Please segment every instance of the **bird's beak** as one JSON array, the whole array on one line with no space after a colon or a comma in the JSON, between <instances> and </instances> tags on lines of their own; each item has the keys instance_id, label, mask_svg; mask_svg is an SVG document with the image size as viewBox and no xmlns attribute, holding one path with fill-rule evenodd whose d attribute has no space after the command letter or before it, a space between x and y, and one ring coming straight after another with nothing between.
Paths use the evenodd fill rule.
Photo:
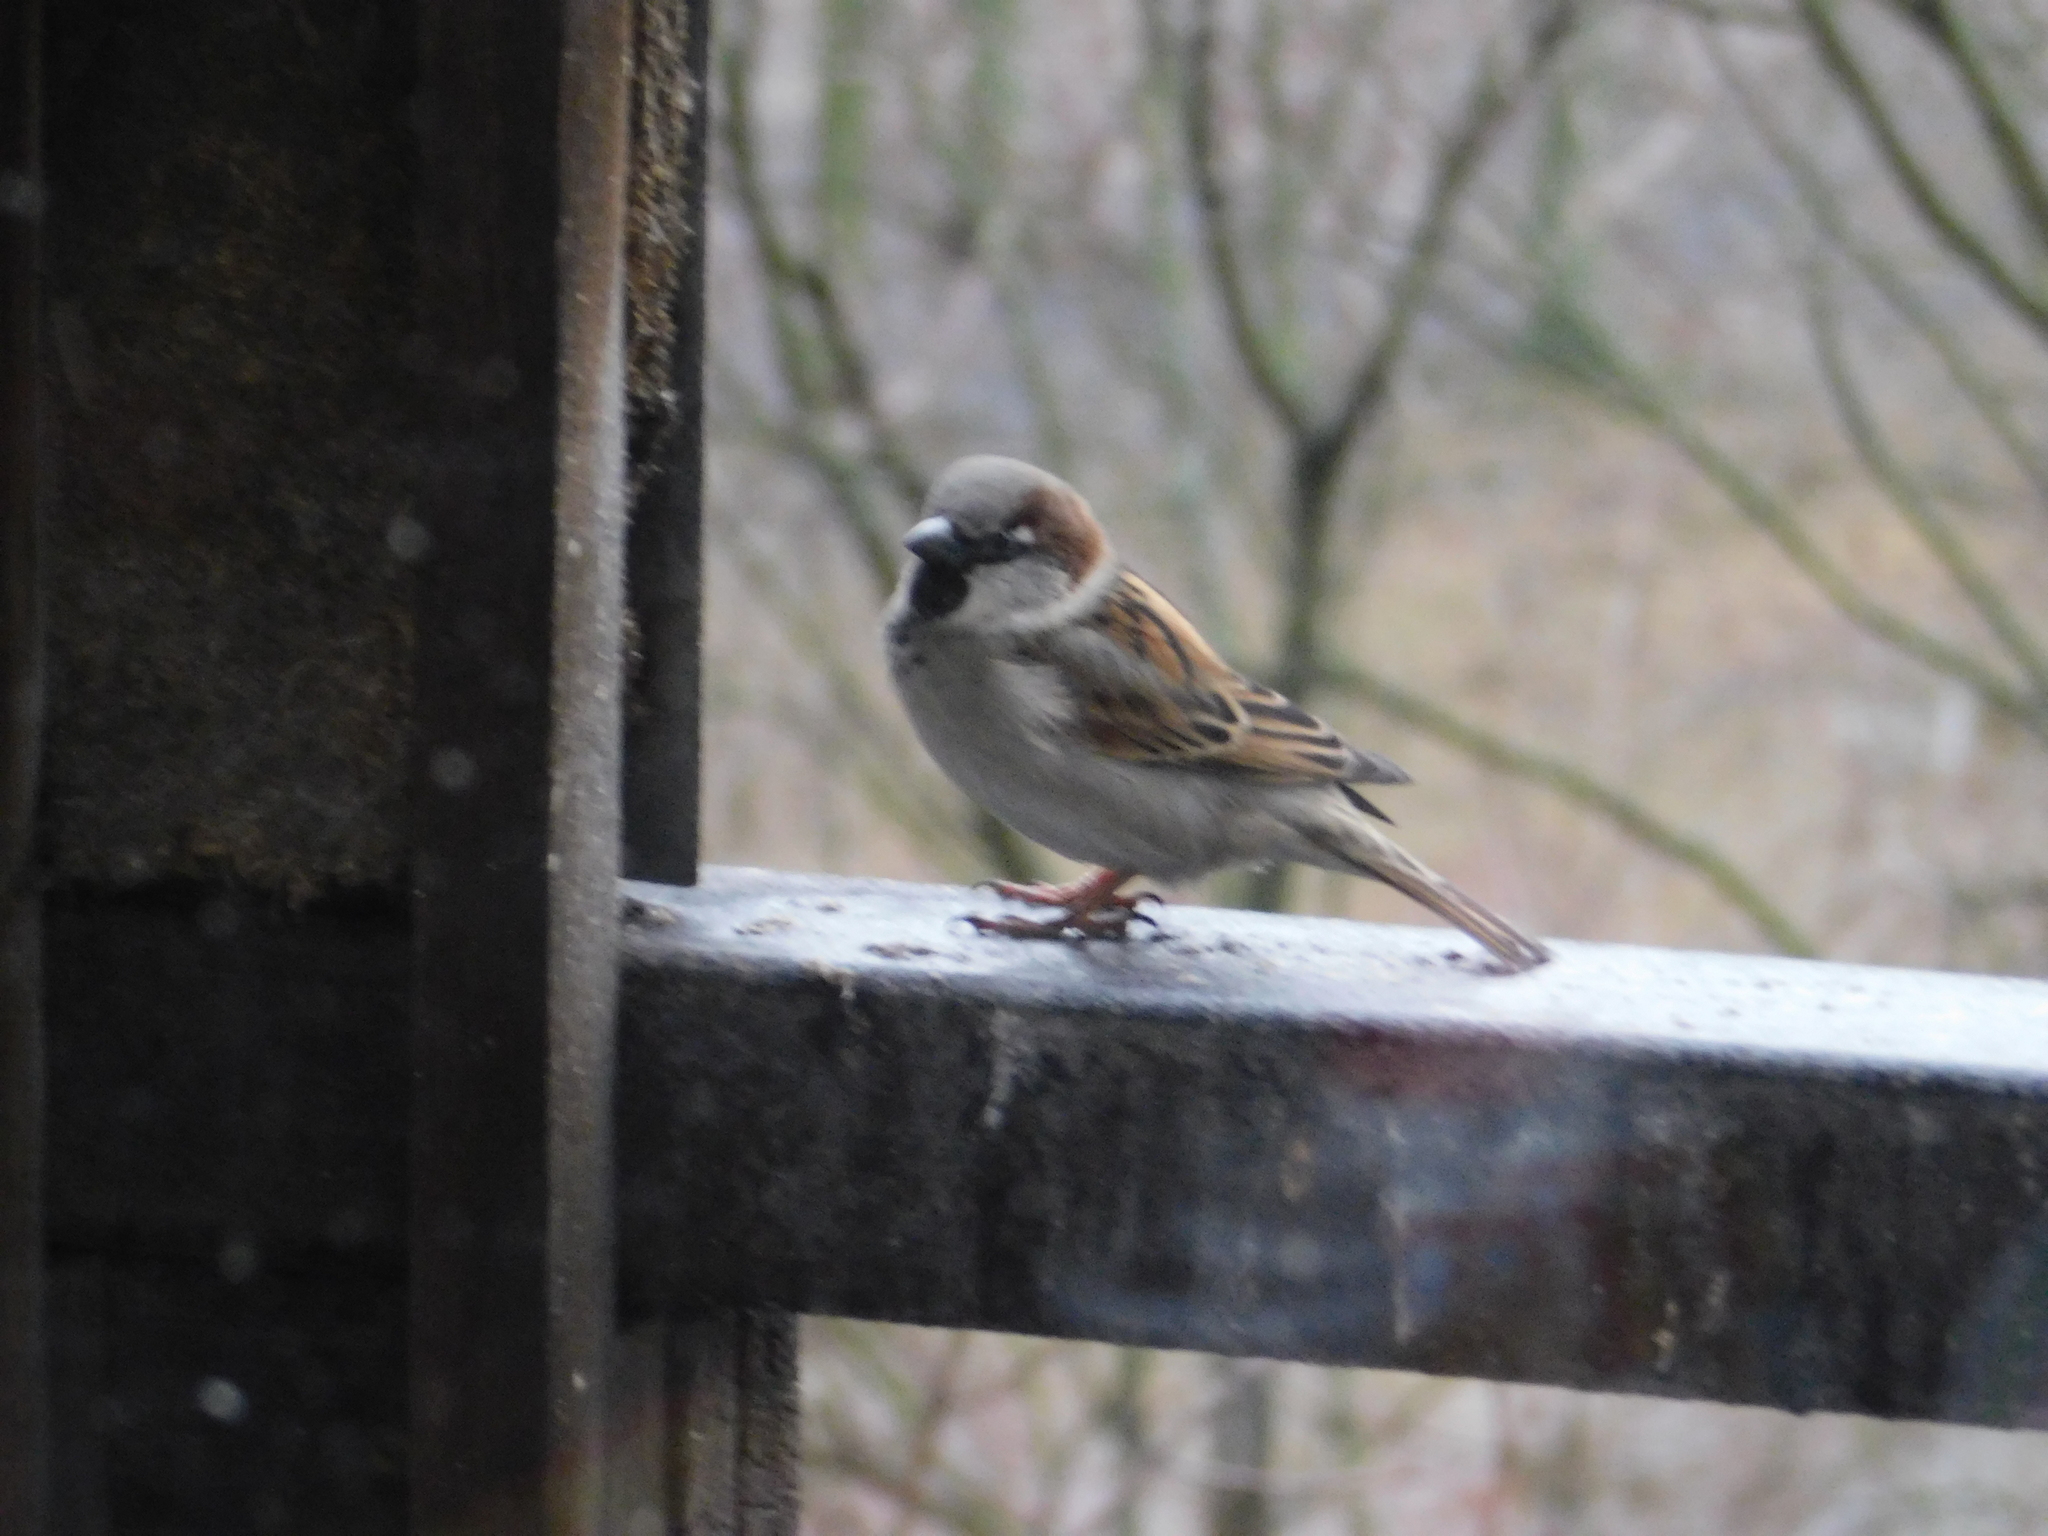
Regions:
<instances>
[{"instance_id":1,"label":"bird's beak","mask_svg":"<svg viewBox=\"0 0 2048 1536\"><path fill-rule=\"evenodd\" d=\"M941 516L933 516L920 521L906 535L903 542L911 554L925 563L955 569L962 569L972 562L970 553L949 520Z\"/></svg>"}]
</instances>

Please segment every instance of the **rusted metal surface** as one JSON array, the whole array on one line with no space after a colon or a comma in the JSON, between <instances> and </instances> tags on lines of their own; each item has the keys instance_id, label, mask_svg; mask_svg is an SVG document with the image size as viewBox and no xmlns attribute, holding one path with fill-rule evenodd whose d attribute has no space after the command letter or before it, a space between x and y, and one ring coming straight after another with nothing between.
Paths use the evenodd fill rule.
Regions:
<instances>
[{"instance_id":1,"label":"rusted metal surface","mask_svg":"<svg viewBox=\"0 0 2048 1536\"><path fill-rule=\"evenodd\" d=\"M621 1019L621 1264L641 1304L763 1303L816 1312L1869 1414L2009 1425L2048 1423L2048 983L1564 943L1556 963L1518 978L1487 974L1472 943L1451 932L1169 908L1159 938L1084 947L984 939L953 919L995 898L941 887L718 871L695 891L632 885Z\"/></svg>"},{"instance_id":2,"label":"rusted metal surface","mask_svg":"<svg viewBox=\"0 0 2048 1536\"><path fill-rule=\"evenodd\" d=\"M47 1451L43 1253L44 1081L39 870L36 831L44 708L38 329L44 188L40 148L41 0L19 0L0 13L0 1531L36 1536L44 1529Z\"/></svg>"}]
</instances>

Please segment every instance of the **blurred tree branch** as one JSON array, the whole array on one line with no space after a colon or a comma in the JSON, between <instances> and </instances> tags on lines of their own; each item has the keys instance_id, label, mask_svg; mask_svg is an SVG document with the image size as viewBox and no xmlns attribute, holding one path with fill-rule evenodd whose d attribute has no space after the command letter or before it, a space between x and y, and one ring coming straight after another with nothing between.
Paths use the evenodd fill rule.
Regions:
<instances>
[{"instance_id":1,"label":"blurred tree branch","mask_svg":"<svg viewBox=\"0 0 2048 1536\"><path fill-rule=\"evenodd\" d=\"M1605 821L1635 841L1693 871L1733 907L1744 914L1773 948L1787 955L1817 957L1819 948L1768 896L1708 842L1670 826L1635 799L1567 760L1517 745L1364 667L1338 664L1325 667L1323 682L1331 691L1352 697L1452 748L1495 772L1545 789Z\"/></svg>"},{"instance_id":2,"label":"blurred tree branch","mask_svg":"<svg viewBox=\"0 0 2048 1536\"><path fill-rule=\"evenodd\" d=\"M1741 26L1770 31L1785 31L1794 29L1797 24L1783 11L1766 4L1741 4L1726 0L1662 0L1666 7L1716 25Z\"/></svg>"},{"instance_id":3,"label":"blurred tree branch","mask_svg":"<svg viewBox=\"0 0 2048 1536\"><path fill-rule=\"evenodd\" d=\"M2025 675L2022 684L1868 592L1810 533L1790 502L1753 474L1627 352L1584 300L1585 275L1567 235L1543 226L1534 239L1538 292L1519 346L1520 355L1654 433L1678 450L1850 622L1930 670L1965 685L1987 706L2048 746L2048 662L2006 599L1895 456L1855 387L1839 346L1828 334L1829 311L1808 306L1821 368L1853 451ZM1723 52L1715 54L1774 154L1786 168L1824 233L1847 232L1837 203L1819 173L1779 130ZM1800 0L1803 15L1835 42L1815 37L1818 62L1839 84L1847 56L1824 0ZM1872 136L1898 133L1881 102L1876 120L1864 119ZM1888 272L1887 298L1895 304L1911 291ZM1883 260L1869 253L1866 264L1885 273ZM1986 422L1998 430L1996 410Z\"/></svg>"},{"instance_id":4,"label":"blurred tree branch","mask_svg":"<svg viewBox=\"0 0 2048 1536\"><path fill-rule=\"evenodd\" d=\"M1581 311L1573 319L1583 347L1579 357L1559 370L1620 411L1653 430L1688 459L1754 527L1761 531L1847 620L1935 672L1965 684L1990 707L2048 745L2048 700L2031 698L1981 660L1940 637L1870 594L1817 542L1785 499L1769 490L1647 376L1623 360L1613 340ZM1594 357L1603 359L1604 377L1583 371ZM1552 325L1563 325L1563 316L1552 314Z\"/></svg>"},{"instance_id":5,"label":"blurred tree branch","mask_svg":"<svg viewBox=\"0 0 2048 1536\"><path fill-rule=\"evenodd\" d=\"M1822 234L1937 355L1964 398L2029 481L2044 507L2048 509L2048 457L2034 444L2018 418L2008 393L1989 377L1957 335L1900 270L1897 263L1870 240L1857 233L1829 181L1791 134L1787 133L1711 32L1707 40L1721 77L1743 106L1747 119L1791 181L1805 211Z\"/></svg>"},{"instance_id":6,"label":"blurred tree branch","mask_svg":"<svg viewBox=\"0 0 2048 1536\"><path fill-rule=\"evenodd\" d=\"M1258 318L1231 229L1229 201L1218 160L1215 89L1216 0L1197 0L1182 91L1182 124L1209 274L1240 365L1288 440L1290 479L1286 518L1289 554L1282 585L1285 614L1275 658L1274 684L1287 693L1302 693L1313 684L1319 647L1328 538L1336 486L1353 449L1377 419L1413 330L1439 272L1458 209L1489 149L1569 33L1577 11L1570 3L1543 3L1512 63L1485 56L1434 159L1421 211L1391 280L1380 322L1350 365L1333 397L1319 408L1303 383L1290 377L1269 325Z\"/></svg>"},{"instance_id":7,"label":"blurred tree branch","mask_svg":"<svg viewBox=\"0 0 2048 1536\"><path fill-rule=\"evenodd\" d=\"M807 1452L807 1464L817 1472L863 1485L893 1501L906 1516L924 1520L961 1536L1020 1536L1027 1529L998 1498L974 1492L970 1484L937 1491L919 1485L875 1455L835 1422L821 1444L814 1444Z\"/></svg>"},{"instance_id":8,"label":"blurred tree branch","mask_svg":"<svg viewBox=\"0 0 2048 1536\"><path fill-rule=\"evenodd\" d=\"M1835 0L1799 0L1799 11L1822 64L1860 117L1870 138L1898 185L1921 215L1928 228L1983 278L2020 318L2048 338L2048 301L2036 285L2019 275L1951 203L1907 143L1892 110L1865 71L1838 25ZM2029 205L2032 167L2021 144L2017 162L2024 175L2012 186L2022 207ZM1965 71L1965 78L1983 81L1981 72ZM1998 157L2010 175L2012 165L2002 152ZM1993 147L1996 152L2004 134L1994 131ZM1944 24L1938 36L1955 36ZM2003 123L2002 114L1993 112L1993 121ZM1963 50L1954 49L1949 56L1956 60Z\"/></svg>"},{"instance_id":9,"label":"blurred tree branch","mask_svg":"<svg viewBox=\"0 0 2048 1536\"><path fill-rule=\"evenodd\" d=\"M2029 679L2036 712L2048 707L2048 660L1999 588L1976 561L1946 517L1895 454L1854 376L1844 349L1839 316L1823 276L1815 272L1807 281L1809 323L1829 394L1846 435L1867 472L1917 534L1983 622Z\"/></svg>"},{"instance_id":10,"label":"blurred tree branch","mask_svg":"<svg viewBox=\"0 0 2048 1536\"><path fill-rule=\"evenodd\" d=\"M2048 179L2035 159L2025 130L1990 74L1976 41L1972 23L1951 0L1886 0L1889 5L1917 27L1949 59L1978 119L1979 127L2015 195L2016 204L2031 226L2034 241L2048 250Z\"/></svg>"},{"instance_id":11,"label":"blurred tree branch","mask_svg":"<svg viewBox=\"0 0 2048 1536\"><path fill-rule=\"evenodd\" d=\"M776 329L785 380L805 415L837 405L856 413L868 430L867 455L895 492L913 507L922 501L927 484L906 446L877 405L870 368L833 280L823 262L799 255L783 234L766 191L754 143L751 90L753 41L749 27L735 24L724 29L727 39L720 51L721 82L726 96L722 120L738 201L758 251L778 319ZM822 380L804 341L813 339L822 350L829 377ZM801 309L813 327L808 338L798 331L795 313ZM894 556L888 562L893 580Z\"/></svg>"},{"instance_id":12,"label":"blurred tree branch","mask_svg":"<svg viewBox=\"0 0 2048 1536\"><path fill-rule=\"evenodd\" d=\"M1322 675L1332 527L1338 486L1354 450L1377 422L1417 321L1439 275L1456 217L1491 146L1570 34L1579 14L1571 0L1544 0L1529 12L1526 27L1503 61L1497 38L1483 41L1470 84L1434 154L1419 214L1391 277L1377 326L1359 347L1329 399L1318 403L1287 363L1273 323L1260 319L1237 248L1228 192L1221 167L1216 92L1217 21L1215 0L1196 0L1179 97L1182 132L1209 277L1239 364L1286 439L1288 477L1283 524L1286 553L1280 585L1281 614L1270 673L1274 686L1306 703ZM1282 865L1254 875L1247 904L1270 908L1283 905L1290 872Z\"/></svg>"},{"instance_id":13,"label":"blurred tree branch","mask_svg":"<svg viewBox=\"0 0 2048 1536\"><path fill-rule=\"evenodd\" d=\"M1188 60L1182 82L1181 123L1199 210L1208 269L1238 357L1256 393L1291 437L1304 436L1314 429L1307 405L1297 395L1297 384L1283 376L1252 309L1252 300L1229 228L1225 188L1217 165L1216 110L1214 99L1215 0L1198 0L1196 18L1187 46Z\"/></svg>"},{"instance_id":14,"label":"blurred tree branch","mask_svg":"<svg viewBox=\"0 0 2048 1536\"><path fill-rule=\"evenodd\" d=\"M939 1437L955 1404L956 1391L971 1335L959 1331L948 1335L940 1346L939 1357L920 1393L908 1442L901 1479L914 1501L904 1501L893 1536L910 1536L922 1510L924 1490L939 1448Z\"/></svg>"}]
</instances>

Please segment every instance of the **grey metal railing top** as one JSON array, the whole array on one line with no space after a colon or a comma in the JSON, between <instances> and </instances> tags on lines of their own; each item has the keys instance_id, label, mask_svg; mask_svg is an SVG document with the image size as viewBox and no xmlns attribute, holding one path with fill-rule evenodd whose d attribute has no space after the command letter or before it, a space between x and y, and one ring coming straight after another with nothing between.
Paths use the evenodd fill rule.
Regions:
<instances>
[{"instance_id":1,"label":"grey metal railing top","mask_svg":"<svg viewBox=\"0 0 2048 1536\"><path fill-rule=\"evenodd\" d=\"M2048 983L1601 945L1560 945L1558 962L1520 978L1487 974L1472 943L1451 932L1172 907L1157 939L1084 947L988 940L952 919L989 896L942 887L718 870L697 890L631 885L623 982L620 1099L622 1271L639 1304L744 1300L808 1311L1887 1415L2013 1425L2048 1420Z\"/></svg>"}]
</instances>

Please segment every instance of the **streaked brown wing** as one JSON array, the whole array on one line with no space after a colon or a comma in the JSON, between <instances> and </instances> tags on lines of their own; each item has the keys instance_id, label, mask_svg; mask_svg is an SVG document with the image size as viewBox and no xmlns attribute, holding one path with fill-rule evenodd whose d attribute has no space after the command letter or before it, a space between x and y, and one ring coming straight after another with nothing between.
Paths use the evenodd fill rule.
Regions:
<instances>
[{"instance_id":1,"label":"streaked brown wing","mask_svg":"<svg viewBox=\"0 0 2048 1536\"><path fill-rule=\"evenodd\" d=\"M1096 613L1084 621L1085 643L1043 646L1037 657L1060 668L1075 700L1082 732L1097 751L1123 760L1196 765L1279 783L1405 783L1409 776L1386 758L1354 749L1322 721L1273 690L1251 682L1232 670L1173 606L1143 579L1125 572Z\"/></svg>"}]
</instances>

